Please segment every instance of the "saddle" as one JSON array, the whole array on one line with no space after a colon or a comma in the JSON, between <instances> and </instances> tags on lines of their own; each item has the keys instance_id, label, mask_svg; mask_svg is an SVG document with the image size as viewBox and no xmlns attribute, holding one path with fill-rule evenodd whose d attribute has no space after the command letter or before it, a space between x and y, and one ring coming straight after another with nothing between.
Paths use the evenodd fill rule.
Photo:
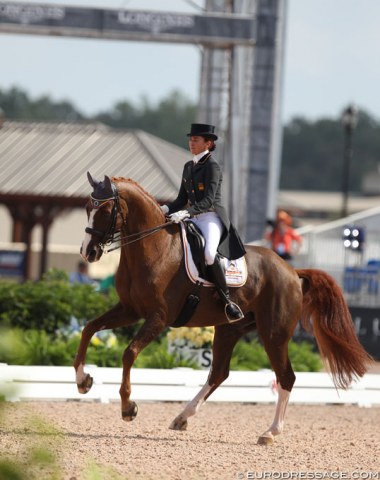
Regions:
<instances>
[{"instance_id":1,"label":"saddle","mask_svg":"<svg viewBox=\"0 0 380 480\"><path fill-rule=\"evenodd\" d=\"M195 288L188 296L184 304L180 313L175 321L171 326L174 327L181 327L187 324L193 315L200 301L200 292L202 287L210 287L214 286L211 279L206 277L208 277L204 254L205 242L204 238L199 228L191 220L181 221L181 233L184 251L186 271L190 280L195 284ZM233 261L223 258L224 262L226 279L228 286L238 287L244 285L247 279L247 268L245 258L244 257Z\"/></svg>"},{"instance_id":2,"label":"saddle","mask_svg":"<svg viewBox=\"0 0 380 480\"><path fill-rule=\"evenodd\" d=\"M181 230L185 261L186 270L189 278L195 284L201 283L205 287L214 287L213 280L208 277L204 254L205 240L199 228L191 220L181 221ZM234 260L229 260L225 257L221 257L225 272L226 280L228 287L241 287L246 283L248 274L246 262L244 257Z\"/></svg>"}]
</instances>

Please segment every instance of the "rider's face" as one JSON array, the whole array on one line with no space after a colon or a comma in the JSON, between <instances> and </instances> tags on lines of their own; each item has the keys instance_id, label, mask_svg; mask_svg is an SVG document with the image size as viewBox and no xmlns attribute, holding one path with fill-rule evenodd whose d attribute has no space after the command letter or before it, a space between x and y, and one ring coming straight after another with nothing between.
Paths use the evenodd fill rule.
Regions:
<instances>
[{"instance_id":1,"label":"rider's face","mask_svg":"<svg viewBox=\"0 0 380 480\"><path fill-rule=\"evenodd\" d=\"M200 136L190 136L189 139L189 148L190 152L194 155L198 155L198 154L203 152L208 149L211 143L211 142L205 139L204 137Z\"/></svg>"}]
</instances>

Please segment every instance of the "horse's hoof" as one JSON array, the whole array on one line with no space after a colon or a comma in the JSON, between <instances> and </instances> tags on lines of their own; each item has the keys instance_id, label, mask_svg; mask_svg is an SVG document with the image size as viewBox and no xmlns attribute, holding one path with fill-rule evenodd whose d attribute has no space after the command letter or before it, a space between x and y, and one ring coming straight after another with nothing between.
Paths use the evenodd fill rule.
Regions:
<instances>
[{"instance_id":1,"label":"horse's hoof","mask_svg":"<svg viewBox=\"0 0 380 480\"><path fill-rule=\"evenodd\" d=\"M187 429L188 424L187 420L180 417L178 417L170 424L169 428L173 430L182 431L188 430Z\"/></svg>"},{"instance_id":2,"label":"horse's hoof","mask_svg":"<svg viewBox=\"0 0 380 480\"><path fill-rule=\"evenodd\" d=\"M274 443L274 439L273 435L269 432L266 432L258 438L257 444L259 445L263 445L267 446L275 444Z\"/></svg>"},{"instance_id":3,"label":"horse's hoof","mask_svg":"<svg viewBox=\"0 0 380 480\"><path fill-rule=\"evenodd\" d=\"M122 418L123 420L128 422L134 420L134 419L137 415L138 411L138 407L136 403L134 402L130 402L132 403L130 408L128 409L130 410L122 411Z\"/></svg>"},{"instance_id":4,"label":"horse's hoof","mask_svg":"<svg viewBox=\"0 0 380 480\"><path fill-rule=\"evenodd\" d=\"M77 386L79 393L84 394L88 393L88 392L91 388L93 384L93 378L88 374L86 374L84 379L81 384L78 384Z\"/></svg>"}]
</instances>

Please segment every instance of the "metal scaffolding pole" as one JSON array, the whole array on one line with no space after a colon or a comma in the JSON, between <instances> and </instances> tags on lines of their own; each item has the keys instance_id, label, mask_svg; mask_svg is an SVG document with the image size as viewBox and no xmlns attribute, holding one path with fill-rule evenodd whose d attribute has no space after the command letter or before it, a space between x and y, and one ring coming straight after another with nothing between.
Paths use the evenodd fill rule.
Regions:
<instances>
[{"instance_id":1,"label":"metal scaffolding pole","mask_svg":"<svg viewBox=\"0 0 380 480\"><path fill-rule=\"evenodd\" d=\"M249 161L247 173L246 212L246 226L244 235L245 241L252 241L262 238L265 227L266 218L274 212L267 209L274 210L277 193L280 166L281 124L280 105L282 78L282 55L284 40L286 0L258 0L256 16L258 24L254 57L254 75L249 126L250 130L249 139Z\"/></svg>"}]
</instances>

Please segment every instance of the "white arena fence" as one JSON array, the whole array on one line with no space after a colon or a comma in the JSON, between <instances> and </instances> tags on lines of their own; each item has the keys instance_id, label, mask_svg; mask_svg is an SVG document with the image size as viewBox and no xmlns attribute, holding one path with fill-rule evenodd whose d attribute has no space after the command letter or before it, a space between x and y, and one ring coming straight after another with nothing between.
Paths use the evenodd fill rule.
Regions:
<instances>
[{"instance_id":1,"label":"white arena fence","mask_svg":"<svg viewBox=\"0 0 380 480\"><path fill-rule=\"evenodd\" d=\"M300 254L295 258L294 266L298 268L319 268L331 274L342 288L349 305L376 308L380 308L380 206L366 211L351 215L347 217L315 227L302 227L297 230L304 240ZM366 233L362 251L354 251L343 246L343 231L346 226L361 228Z\"/></svg>"},{"instance_id":2,"label":"white arena fence","mask_svg":"<svg viewBox=\"0 0 380 480\"><path fill-rule=\"evenodd\" d=\"M88 365L85 370L95 379L92 388L86 395L79 394L75 382L75 373L73 367L39 366L17 366L0 364L0 393L9 401L51 400L58 401L93 401L107 403L120 400L119 391L122 375L122 368L104 368ZM336 390L328 373L313 373L297 372L295 385L290 398L290 404L350 404L366 407L380 405L380 374L367 374L360 380L352 384L348 390ZM136 401L187 402L195 396L207 380L208 371L185 368L177 368L169 370L153 369L139 369L133 368L131 372L132 394L131 398ZM248 403L276 403L275 374L269 370L259 371L231 371L229 377L210 397L208 401Z\"/></svg>"}]
</instances>

